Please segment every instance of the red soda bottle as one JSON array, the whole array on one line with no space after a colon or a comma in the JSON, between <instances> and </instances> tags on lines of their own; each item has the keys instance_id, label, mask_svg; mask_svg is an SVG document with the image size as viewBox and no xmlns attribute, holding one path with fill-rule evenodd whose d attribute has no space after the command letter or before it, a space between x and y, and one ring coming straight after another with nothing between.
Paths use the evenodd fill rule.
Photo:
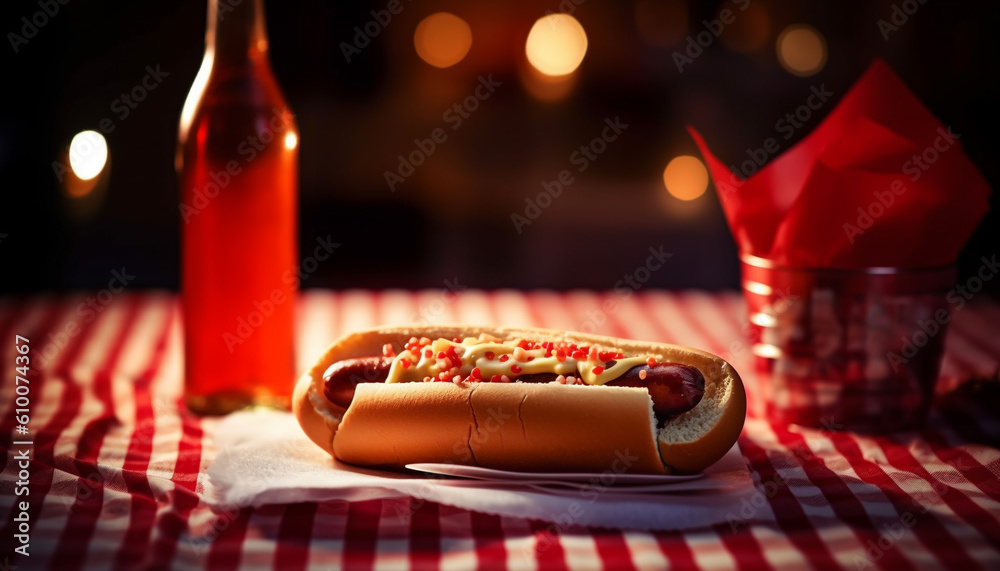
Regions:
<instances>
[{"instance_id":1,"label":"red soda bottle","mask_svg":"<svg viewBox=\"0 0 1000 571\"><path fill-rule=\"evenodd\" d=\"M209 0L205 57L184 106L181 117L176 165L180 178L182 233L182 292L185 335L185 400L190 410L202 414L222 414L255 404L289 407L294 380L294 312L298 278L296 274L297 243L298 129L270 66L263 0L246 0L238 4L224 0Z\"/></svg>"}]
</instances>

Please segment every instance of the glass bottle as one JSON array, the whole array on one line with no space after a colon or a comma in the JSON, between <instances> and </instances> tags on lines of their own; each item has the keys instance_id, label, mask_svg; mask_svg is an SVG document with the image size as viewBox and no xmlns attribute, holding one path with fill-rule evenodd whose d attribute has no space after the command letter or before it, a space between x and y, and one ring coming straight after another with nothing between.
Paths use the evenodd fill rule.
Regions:
<instances>
[{"instance_id":1,"label":"glass bottle","mask_svg":"<svg viewBox=\"0 0 1000 571\"><path fill-rule=\"evenodd\" d=\"M181 189L182 257L182 299L185 334L185 399L189 409L200 414L224 414L253 404L288 408L294 381L294 312L298 279L296 271L297 241L298 129L270 66L263 0L246 0L238 4L224 0L209 0L205 57L186 100L181 115L176 163Z\"/></svg>"}]
</instances>

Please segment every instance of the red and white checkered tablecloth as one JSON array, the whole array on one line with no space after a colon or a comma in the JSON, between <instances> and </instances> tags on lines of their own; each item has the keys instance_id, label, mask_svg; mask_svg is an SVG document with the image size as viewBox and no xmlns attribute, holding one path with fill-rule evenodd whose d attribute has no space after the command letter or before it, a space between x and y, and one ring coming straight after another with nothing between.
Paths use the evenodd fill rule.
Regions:
<instances>
[{"instance_id":1,"label":"red and white checkered tablecloth","mask_svg":"<svg viewBox=\"0 0 1000 571\"><path fill-rule=\"evenodd\" d=\"M509 568L524 569L791 568L908 569L913 568L1000 569L1000 412L995 385L969 398L967 388L949 392L970 377L995 378L1000 358L1000 305L982 301L958 311L948 336L941 390L947 392L925 430L888 437L771 426L756 412L759 400L741 331L744 305L737 294L643 291L625 300L594 292L499 292L309 291L300 299L298 341L300 370L305 368L332 339L349 330L419 320L543 326L681 343L706 349L727 358L745 375L752 412L739 443L759 493L734 509L729 522L691 532L657 533L557 526L542 522L482 514L413 499L283 505L214 514L198 497L197 480L215 456L212 436L217 420L196 418L183 412L181 320L176 296L165 293L125 294L93 314L80 305L87 296L0 300L0 443L4 448L0 510L0 569L341 569ZM35 374L30 376L29 435L17 435L15 334L29 338ZM16 553L20 501L28 501L29 558ZM30 448L28 495L20 493L18 453ZM757 518L773 514L775 523L753 523ZM11 444L30 438L32 445Z\"/></svg>"}]
</instances>

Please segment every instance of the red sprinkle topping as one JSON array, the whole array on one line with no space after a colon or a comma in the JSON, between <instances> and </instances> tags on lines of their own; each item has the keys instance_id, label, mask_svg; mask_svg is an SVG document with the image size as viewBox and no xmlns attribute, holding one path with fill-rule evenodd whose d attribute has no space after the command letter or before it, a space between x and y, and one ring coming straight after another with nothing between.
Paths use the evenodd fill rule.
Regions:
<instances>
[{"instance_id":1,"label":"red sprinkle topping","mask_svg":"<svg viewBox=\"0 0 1000 571\"><path fill-rule=\"evenodd\" d=\"M647 370L643 369L639 371L639 376L640 380L645 380L647 377Z\"/></svg>"},{"instance_id":2,"label":"red sprinkle topping","mask_svg":"<svg viewBox=\"0 0 1000 571\"><path fill-rule=\"evenodd\" d=\"M554 357L560 362L564 362L569 358L599 362L603 362L604 366L596 366L591 369L593 374L600 375L606 370L608 364L625 357L620 351L600 351L597 347L581 346L567 342L540 342L521 339L516 342L514 353L499 355L499 362L515 361L511 365L511 376L517 376L524 371L516 362L529 362L534 360L536 356L528 355L527 351L543 349L545 357ZM459 373L458 365L462 362L455 346L449 346L445 350L437 352L438 364L443 370L435 377L423 377L425 382L436 381L453 382L462 386L469 382L483 382L482 371L476 367L464 378ZM428 359L435 357L431 348L432 340L426 337L420 338L412 337L404 346L405 350ZM382 346L383 357L398 357L393 344L387 343ZM509 376L497 374L490 377L489 382L513 382ZM582 384L582 379L564 375L565 384ZM401 357L401 367L408 369L414 364L413 360ZM654 357L649 357L645 362L650 369L658 364ZM498 357L494 351L488 351L484 355L487 360L494 360ZM641 370L639 378L646 378L648 373ZM454 338L454 343L461 343L461 338Z\"/></svg>"},{"instance_id":3,"label":"red sprinkle topping","mask_svg":"<svg viewBox=\"0 0 1000 571\"><path fill-rule=\"evenodd\" d=\"M647 366L651 368L656 366L657 363L654 357L651 356L646 359Z\"/></svg>"}]
</instances>

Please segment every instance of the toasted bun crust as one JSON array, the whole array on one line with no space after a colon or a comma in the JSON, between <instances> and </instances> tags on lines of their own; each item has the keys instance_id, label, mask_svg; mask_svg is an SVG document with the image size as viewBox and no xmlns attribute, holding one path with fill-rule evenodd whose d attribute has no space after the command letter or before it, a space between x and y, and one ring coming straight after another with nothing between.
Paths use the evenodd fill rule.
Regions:
<instances>
[{"instance_id":1,"label":"toasted bun crust","mask_svg":"<svg viewBox=\"0 0 1000 571\"><path fill-rule=\"evenodd\" d=\"M522 471L561 471L661 473L698 473L720 459L738 438L746 416L744 385L731 365L714 355L691 348L578 333L532 328L522 329L445 325L383 328L353 333L335 342L312 368L300 376L293 398L293 410L305 433L320 447L343 461L360 465L398 467L415 462L448 462ZM505 340L568 341L697 367L706 379L705 393L698 405L657 431L649 393L641 388L515 383L471 383L467 388L448 383L359 383L351 406L346 410L328 401L323 394L323 373L339 360L380 354L385 343L403 344L411 337L447 338L477 336L482 332Z\"/></svg>"}]
</instances>

